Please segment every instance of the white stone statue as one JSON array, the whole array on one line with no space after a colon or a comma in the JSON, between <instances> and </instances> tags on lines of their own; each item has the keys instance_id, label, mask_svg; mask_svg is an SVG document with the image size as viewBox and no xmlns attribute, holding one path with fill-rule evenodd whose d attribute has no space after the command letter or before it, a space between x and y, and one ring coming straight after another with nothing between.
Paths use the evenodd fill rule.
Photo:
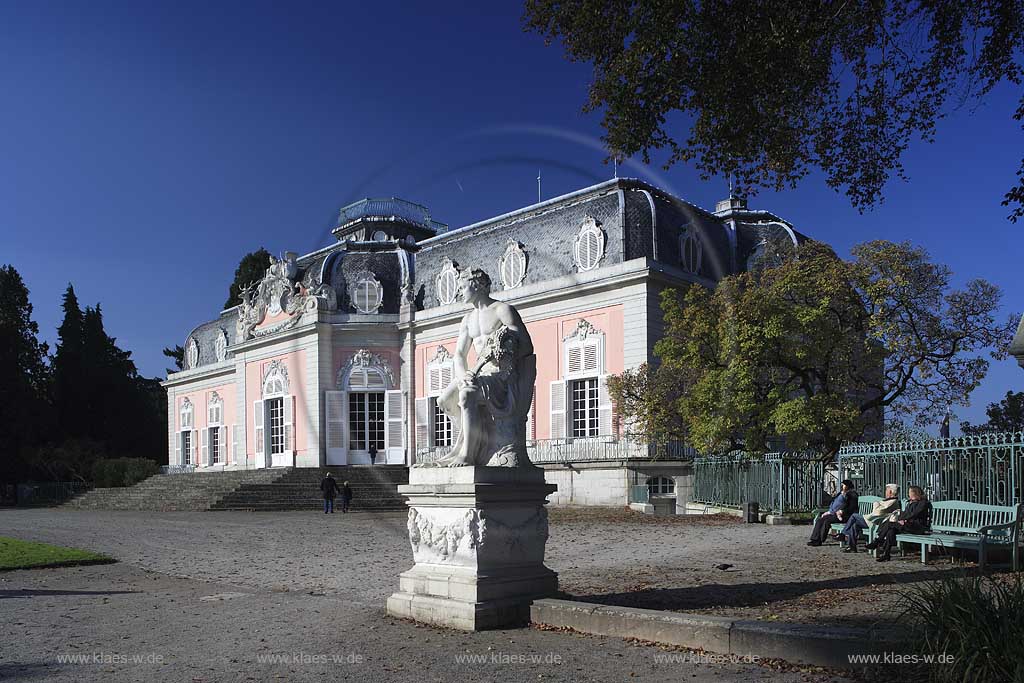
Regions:
<instances>
[{"instance_id":1,"label":"white stone statue","mask_svg":"<svg viewBox=\"0 0 1024 683\"><path fill-rule=\"evenodd\" d=\"M483 270L464 270L459 281L463 298L473 309L462 318L454 362L454 378L438 400L438 404L453 422L462 428L451 452L429 466L476 466L533 467L526 450L525 422L532 402L536 372L536 359L531 338L518 312L510 305L490 298L491 280ZM472 368L467 365L471 343L478 358Z\"/></svg>"}]
</instances>

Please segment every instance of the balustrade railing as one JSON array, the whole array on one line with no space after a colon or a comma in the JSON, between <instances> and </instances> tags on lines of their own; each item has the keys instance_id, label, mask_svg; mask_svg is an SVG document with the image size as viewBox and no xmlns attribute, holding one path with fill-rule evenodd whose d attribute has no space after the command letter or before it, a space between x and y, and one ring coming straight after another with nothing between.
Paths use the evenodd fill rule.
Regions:
<instances>
[{"instance_id":1,"label":"balustrade railing","mask_svg":"<svg viewBox=\"0 0 1024 683\"><path fill-rule=\"evenodd\" d=\"M847 445L840 449L838 461L840 479L851 479L862 494L882 495L888 483L900 485L903 496L910 485L921 486L930 500L960 500L985 504L1010 506L1024 502L1024 432L1007 432L954 438L906 442L888 442Z\"/></svg>"},{"instance_id":2,"label":"balustrade railing","mask_svg":"<svg viewBox=\"0 0 1024 683\"><path fill-rule=\"evenodd\" d=\"M694 461L693 501L722 507L739 507L747 502L756 501L761 509L777 514L811 510L822 503L825 466L815 454L788 454L774 453L761 456L735 455L699 458Z\"/></svg>"},{"instance_id":3,"label":"balustrade railing","mask_svg":"<svg viewBox=\"0 0 1024 683\"><path fill-rule=\"evenodd\" d=\"M582 439L555 439L533 440L527 442L527 450L531 461L538 464L596 461L627 460L692 460L696 455L696 451L682 442L672 441L650 443L607 436ZM416 462L421 464L432 462L445 456L450 450L449 446L417 449Z\"/></svg>"}]
</instances>

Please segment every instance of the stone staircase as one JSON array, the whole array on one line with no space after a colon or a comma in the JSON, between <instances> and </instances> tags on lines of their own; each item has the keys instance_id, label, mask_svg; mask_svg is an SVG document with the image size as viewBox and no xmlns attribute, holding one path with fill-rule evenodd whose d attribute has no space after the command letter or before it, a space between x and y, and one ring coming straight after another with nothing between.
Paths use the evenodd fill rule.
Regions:
<instances>
[{"instance_id":1,"label":"stone staircase","mask_svg":"<svg viewBox=\"0 0 1024 683\"><path fill-rule=\"evenodd\" d=\"M232 492L242 487L252 485L268 485L288 475L291 468L163 475L159 474L148 478L130 487L96 488L65 503L64 507L104 510L195 511L215 509L214 505Z\"/></svg>"},{"instance_id":2,"label":"stone staircase","mask_svg":"<svg viewBox=\"0 0 1024 683\"><path fill-rule=\"evenodd\" d=\"M319 468L294 468L272 482L248 482L228 493L208 509L217 510L281 511L290 510L322 510L322 496L318 485L327 471L331 472L340 485L347 480L353 492L352 511L406 510L405 498L397 493L397 485L408 483L408 467L395 465L361 466L357 465ZM340 509L340 501L336 500L336 508Z\"/></svg>"}]
</instances>

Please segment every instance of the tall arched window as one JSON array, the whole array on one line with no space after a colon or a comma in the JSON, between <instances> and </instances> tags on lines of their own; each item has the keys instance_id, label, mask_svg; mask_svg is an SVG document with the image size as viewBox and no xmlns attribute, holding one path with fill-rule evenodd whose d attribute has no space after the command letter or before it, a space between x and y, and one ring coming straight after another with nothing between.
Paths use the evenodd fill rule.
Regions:
<instances>
[{"instance_id":1,"label":"tall arched window","mask_svg":"<svg viewBox=\"0 0 1024 683\"><path fill-rule=\"evenodd\" d=\"M363 348L352 355L339 370L336 379L337 391L328 391L326 396L327 448L328 464L369 464L402 463L404 456L404 400L401 390L393 389L395 382L389 363L376 354Z\"/></svg>"},{"instance_id":2,"label":"tall arched window","mask_svg":"<svg viewBox=\"0 0 1024 683\"><path fill-rule=\"evenodd\" d=\"M224 402L215 390L210 396L207 403L207 427L202 434L202 452L203 464L215 465L222 464L226 461L227 430L224 424Z\"/></svg>"},{"instance_id":3,"label":"tall arched window","mask_svg":"<svg viewBox=\"0 0 1024 683\"><path fill-rule=\"evenodd\" d=\"M191 465L195 463L194 416L193 405L189 398L185 396L179 409L179 428L175 442L176 465Z\"/></svg>"},{"instance_id":4,"label":"tall arched window","mask_svg":"<svg viewBox=\"0 0 1024 683\"><path fill-rule=\"evenodd\" d=\"M272 360L264 369L262 388L262 399L254 403L254 436L256 448L257 462L259 466L289 466L294 464L294 397L290 392L290 384L287 366L280 360Z\"/></svg>"}]
</instances>

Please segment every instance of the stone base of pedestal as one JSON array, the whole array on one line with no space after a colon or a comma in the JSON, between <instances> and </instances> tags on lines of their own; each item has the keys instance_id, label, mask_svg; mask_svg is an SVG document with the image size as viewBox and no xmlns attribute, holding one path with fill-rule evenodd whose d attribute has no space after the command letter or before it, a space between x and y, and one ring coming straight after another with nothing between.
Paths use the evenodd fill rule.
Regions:
<instances>
[{"instance_id":1,"label":"stone base of pedestal","mask_svg":"<svg viewBox=\"0 0 1024 683\"><path fill-rule=\"evenodd\" d=\"M387 600L387 612L393 616L465 630L483 630L524 624L528 622L530 601L557 593L557 574L543 565L544 549L548 533L546 497L557 488L544 482L543 470L535 468L463 467L455 468L415 468L410 471L410 485L398 487L410 506L408 526L416 566L400 575L400 590Z\"/></svg>"}]
</instances>

